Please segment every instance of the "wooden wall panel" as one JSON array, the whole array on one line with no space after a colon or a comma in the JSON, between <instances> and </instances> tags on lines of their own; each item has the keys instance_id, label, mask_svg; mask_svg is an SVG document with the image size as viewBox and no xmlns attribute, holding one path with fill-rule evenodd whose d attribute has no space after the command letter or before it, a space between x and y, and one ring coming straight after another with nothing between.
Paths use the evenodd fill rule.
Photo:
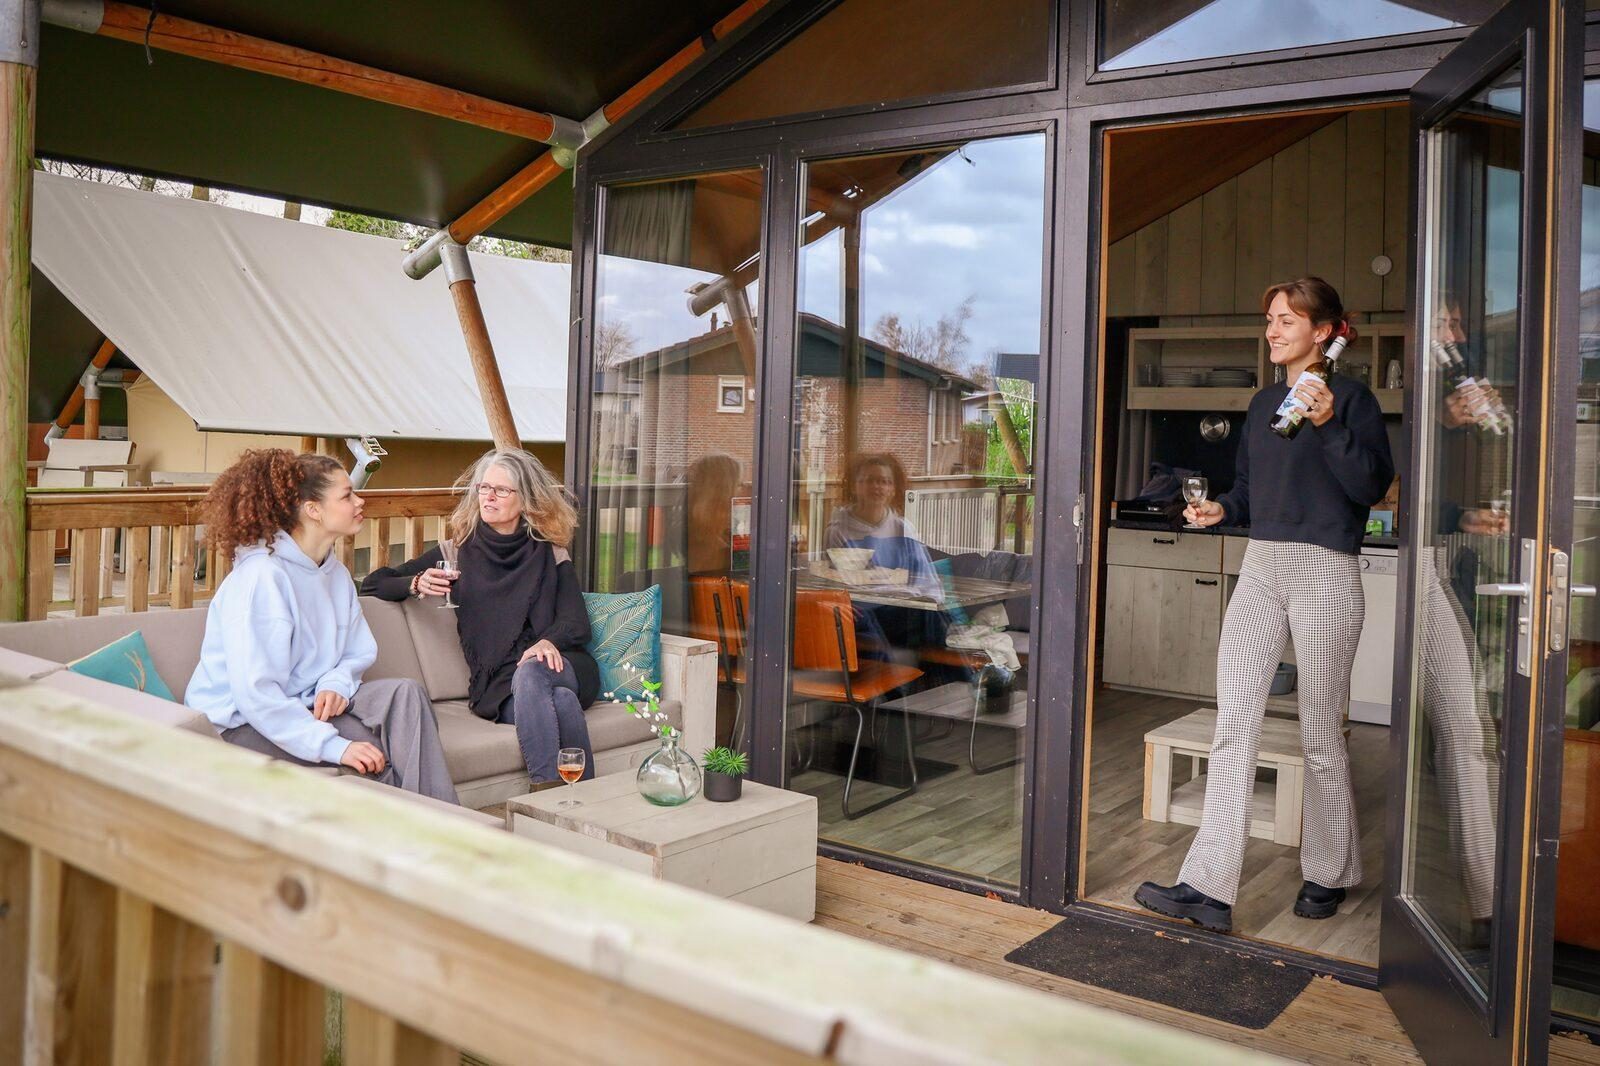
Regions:
<instances>
[{"instance_id":1,"label":"wooden wall panel","mask_svg":"<svg viewBox=\"0 0 1600 1066\"><path fill-rule=\"evenodd\" d=\"M1405 247L1408 208L1409 118L1403 107L1352 112L1110 246L1107 311L1110 316L1161 316L1170 320L1197 316L1258 316L1260 292L1270 283L1309 273L1324 277L1342 293L1347 309L1368 315L1406 310ZM1371 273L1373 259L1388 254L1395 264L1387 280Z\"/></svg>"}]
</instances>

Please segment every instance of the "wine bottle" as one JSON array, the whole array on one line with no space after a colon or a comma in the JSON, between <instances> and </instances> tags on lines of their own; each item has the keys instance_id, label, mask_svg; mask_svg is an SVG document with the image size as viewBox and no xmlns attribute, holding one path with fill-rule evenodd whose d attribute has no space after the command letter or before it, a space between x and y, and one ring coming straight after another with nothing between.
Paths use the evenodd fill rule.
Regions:
<instances>
[{"instance_id":1,"label":"wine bottle","mask_svg":"<svg viewBox=\"0 0 1600 1066\"><path fill-rule=\"evenodd\" d=\"M1314 378L1327 382L1333 371L1334 362L1349 343L1350 330L1346 326L1338 336L1334 337L1323 354L1302 372L1276 410L1270 425L1272 431L1285 439L1291 440L1296 437L1307 420L1308 408L1305 402L1297 395L1296 390L1300 384Z\"/></svg>"},{"instance_id":2,"label":"wine bottle","mask_svg":"<svg viewBox=\"0 0 1600 1066\"><path fill-rule=\"evenodd\" d=\"M1481 430L1489 430L1497 436L1504 436L1509 426L1509 414L1498 400L1490 402L1488 391L1488 383L1472 375L1458 345L1453 342L1434 341L1432 345L1437 362L1453 392L1463 398L1476 426Z\"/></svg>"}]
</instances>

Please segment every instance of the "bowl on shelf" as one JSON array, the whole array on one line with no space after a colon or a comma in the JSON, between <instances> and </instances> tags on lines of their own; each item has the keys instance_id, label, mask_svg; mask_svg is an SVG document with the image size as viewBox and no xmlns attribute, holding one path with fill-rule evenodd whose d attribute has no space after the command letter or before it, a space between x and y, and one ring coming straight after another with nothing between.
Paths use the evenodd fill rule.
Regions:
<instances>
[{"instance_id":1,"label":"bowl on shelf","mask_svg":"<svg viewBox=\"0 0 1600 1066\"><path fill-rule=\"evenodd\" d=\"M1220 368L1209 371L1207 378L1207 383L1210 387L1227 388L1249 388L1254 386L1255 378L1254 372L1242 369Z\"/></svg>"}]
</instances>

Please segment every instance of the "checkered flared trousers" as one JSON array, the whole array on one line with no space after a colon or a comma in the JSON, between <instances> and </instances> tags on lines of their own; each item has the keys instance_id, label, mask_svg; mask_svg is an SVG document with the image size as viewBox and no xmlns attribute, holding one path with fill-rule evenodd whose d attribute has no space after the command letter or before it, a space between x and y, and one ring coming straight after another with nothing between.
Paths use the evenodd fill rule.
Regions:
<instances>
[{"instance_id":1,"label":"checkered flared trousers","mask_svg":"<svg viewBox=\"0 0 1600 1066\"><path fill-rule=\"evenodd\" d=\"M1265 706L1273 676L1292 632L1298 669L1298 700L1304 764L1301 864L1304 878L1326 887L1353 887L1362 881L1357 820L1349 762L1342 726L1349 695L1351 670L1366 610L1357 556L1303 543L1250 541L1223 623L1217 665L1218 720L1209 766L1202 824L1180 871L1180 881L1231 906L1236 900L1247 838Z\"/></svg>"}]
</instances>

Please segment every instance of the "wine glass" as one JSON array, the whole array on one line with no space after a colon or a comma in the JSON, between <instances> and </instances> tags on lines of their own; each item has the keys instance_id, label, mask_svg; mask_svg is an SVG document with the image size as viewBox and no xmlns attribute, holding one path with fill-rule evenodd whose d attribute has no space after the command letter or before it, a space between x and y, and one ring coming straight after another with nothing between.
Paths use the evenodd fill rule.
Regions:
<instances>
[{"instance_id":1,"label":"wine glass","mask_svg":"<svg viewBox=\"0 0 1600 1066\"><path fill-rule=\"evenodd\" d=\"M568 799L562 801L556 805L558 809L570 809L582 805L580 801L571 798L575 791L575 784L583 775L586 763L586 752L583 748L570 747L560 749L557 758L557 771L562 780L568 784Z\"/></svg>"},{"instance_id":2,"label":"wine glass","mask_svg":"<svg viewBox=\"0 0 1600 1066\"><path fill-rule=\"evenodd\" d=\"M459 568L457 563L458 553L458 548L455 542L448 537L444 537L438 542L442 558L439 569L448 575L459 574ZM438 605L441 609L455 609L458 605L452 601L453 582L447 589L442 603Z\"/></svg>"},{"instance_id":3,"label":"wine glass","mask_svg":"<svg viewBox=\"0 0 1600 1066\"><path fill-rule=\"evenodd\" d=\"M1208 480L1204 477L1193 476L1183 479L1183 497L1191 507L1197 507L1207 499L1209 489ZM1206 527L1189 521L1183 528L1194 530L1200 530Z\"/></svg>"}]
</instances>

